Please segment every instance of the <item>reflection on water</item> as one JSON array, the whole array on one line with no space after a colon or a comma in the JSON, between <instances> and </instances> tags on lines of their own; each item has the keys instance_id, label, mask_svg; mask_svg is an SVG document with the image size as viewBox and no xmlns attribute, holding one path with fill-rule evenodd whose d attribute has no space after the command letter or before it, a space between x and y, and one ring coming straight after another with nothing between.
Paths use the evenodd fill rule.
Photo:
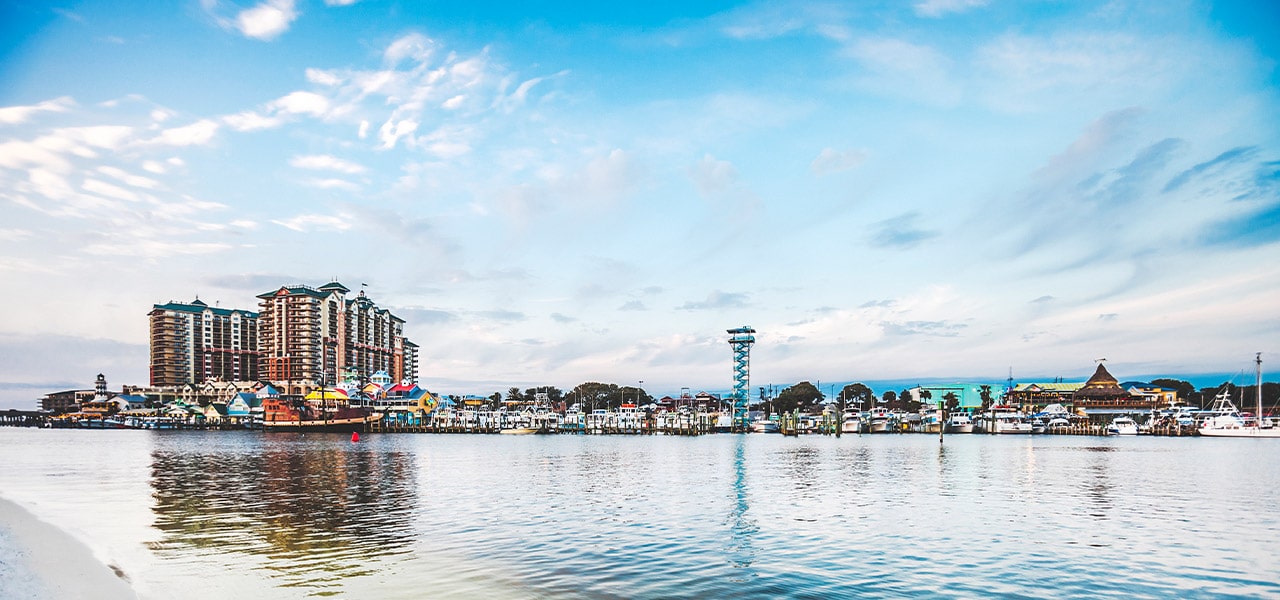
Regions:
<instances>
[{"instance_id":1,"label":"reflection on water","mask_svg":"<svg viewBox=\"0 0 1280 600\"><path fill-rule=\"evenodd\" d=\"M178 437L152 452L151 483L154 493L155 528L162 536L149 545L159 557L176 559L214 554L228 561L247 560L279 579L281 587L302 587L323 595L325 587L346 578L371 574L381 559L409 552L413 538L411 519L417 504L412 457L400 452L374 452L360 445L333 443L338 436L287 434L265 436L265 444L246 447L209 439L207 444L192 444Z\"/></svg>"},{"instance_id":2,"label":"reflection on water","mask_svg":"<svg viewBox=\"0 0 1280 600\"><path fill-rule=\"evenodd\" d=\"M755 558L755 550L751 538L759 531L759 527L749 514L750 506L746 459L745 438L740 435L733 449L732 501L727 521L729 526L729 543L725 546L730 565L736 569L749 569ZM738 580L744 580L745 576L739 576Z\"/></svg>"},{"instance_id":3,"label":"reflection on water","mask_svg":"<svg viewBox=\"0 0 1280 600\"><path fill-rule=\"evenodd\" d=\"M339 594L349 597L655 598L1014 597L1280 597L1273 566L1280 549L1280 513L1274 509L1274 489L1280 485L1280 444L1169 438L1100 439L1058 436L948 436L940 447L935 435L814 436L722 435L697 437L372 435L357 445L339 436L176 432L49 432L0 433L0 493L23 500L52 522L71 523L112 551L144 598L290 597ZM88 505L101 519L81 519Z\"/></svg>"}]
</instances>

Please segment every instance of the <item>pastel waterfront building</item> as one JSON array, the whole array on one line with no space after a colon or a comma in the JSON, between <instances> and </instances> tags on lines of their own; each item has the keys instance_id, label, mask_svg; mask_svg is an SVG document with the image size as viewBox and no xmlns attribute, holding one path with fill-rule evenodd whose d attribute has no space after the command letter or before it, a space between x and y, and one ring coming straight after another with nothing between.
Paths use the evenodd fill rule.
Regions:
<instances>
[{"instance_id":1,"label":"pastel waterfront building","mask_svg":"<svg viewBox=\"0 0 1280 600\"><path fill-rule=\"evenodd\" d=\"M396 381L417 381L417 346L405 339L403 332L404 321L386 310L378 307L362 291L355 298L347 299L348 288L335 281L316 288L303 285L285 286L260 295L259 330L259 346L262 352L260 367L262 375L287 394L305 394L323 383L334 385L340 377L354 376L363 379L379 371L387 371Z\"/></svg>"},{"instance_id":2,"label":"pastel waterfront building","mask_svg":"<svg viewBox=\"0 0 1280 600\"><path fill-rule=\"evenodd\" d=\"M212 380L229 381L253 380L258 378L258 314L247 310L212 307L197 299L190 303L170 302L166 304L155 304L150 313L150 382L152 386L176 386L186 384L197 384Z\"/></svg>"}]
</instances>

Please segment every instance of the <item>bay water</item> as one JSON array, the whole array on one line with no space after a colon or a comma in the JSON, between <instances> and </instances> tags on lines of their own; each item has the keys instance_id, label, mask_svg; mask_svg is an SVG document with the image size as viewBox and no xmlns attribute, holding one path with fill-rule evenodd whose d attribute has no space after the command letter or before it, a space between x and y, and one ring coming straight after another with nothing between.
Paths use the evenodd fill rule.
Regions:
<instances>
[{"instance_id":1,"label":"bay water","mask_svg":"<svg viewBox=\"0 0 1280 600\"><path fill-rule=\"evenodd\" d=\"M234 432L45 430L0 427L0 494L75 535L122 572L142 598L311 597L659 598L1010 597L1280 597L1280 440L1135 437L1009 436L904 434L787 437L763 434L686 437L368 434L355 443L347 435Z\"/></svg>"}]
</instances>

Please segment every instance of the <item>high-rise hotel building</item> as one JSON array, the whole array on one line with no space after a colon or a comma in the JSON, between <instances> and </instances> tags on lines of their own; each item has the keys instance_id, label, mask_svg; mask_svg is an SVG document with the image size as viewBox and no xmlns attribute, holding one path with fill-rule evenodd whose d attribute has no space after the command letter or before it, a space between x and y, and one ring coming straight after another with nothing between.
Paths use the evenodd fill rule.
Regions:
<instances>
[{"instance_id":1,"label":"high-rise hotel building","mask_svg":"<svg viewBox=\"0 0 1280 600\"><path fill-rule=\"evenodd\" d=\"M212 307L197 299L188 304L173 302L154 305L150 314L150 382L152 386L174 386L211 380L236 381L250 381L258 379L258 314L250 311Z\"/></svg>"},{"instance_id":2,"label":"high-rise hotel building","mask_svg":"<svg viewBox=\"0 0 1280 600\"><path fill-rule=\"evenodd\" d=\"M417 346L405 338L403 332L404 321L384 309L378 308L362 291L352 300L345 297L351 291L336 281L317 288L299 285L287 286L260 295L259 329L260 369L263 377L284 388L285 393L302 393L321 383L334 384L339 377L350 375L366 379L379 371L385 371L396 381L417 381Z\"/></svg>"}]
</instances>

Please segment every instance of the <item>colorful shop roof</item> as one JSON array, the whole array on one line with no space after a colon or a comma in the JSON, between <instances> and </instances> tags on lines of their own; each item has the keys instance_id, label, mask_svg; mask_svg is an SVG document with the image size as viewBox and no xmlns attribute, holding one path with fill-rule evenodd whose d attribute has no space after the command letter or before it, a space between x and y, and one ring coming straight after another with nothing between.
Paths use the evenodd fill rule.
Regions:
<instances>
[{"instance_id":1,"label":"colorful shop roof","mask_svg":"<svg viewBox=\"0 0 1280 600\"><path fill-rule=\"evenodd\" d=\"M305 396L304 400L346 399L350 396L344 391L337 388L324 388L314 390Z\"/></svg>"}]
</instances>

